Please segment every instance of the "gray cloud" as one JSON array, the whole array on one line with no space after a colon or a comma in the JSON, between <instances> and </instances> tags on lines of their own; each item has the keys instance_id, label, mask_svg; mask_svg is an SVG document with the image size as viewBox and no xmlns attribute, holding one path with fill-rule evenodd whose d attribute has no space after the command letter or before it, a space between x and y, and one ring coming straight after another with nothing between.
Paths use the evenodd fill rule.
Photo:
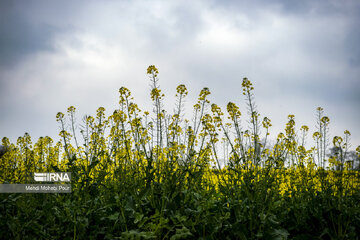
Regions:
<instances>
[{"instance_id":1,"label":"gray cloud","mask_svg":"<svg viewBox=\"0 0 360 240\"><path fill-rule=\"evenodd\" d=\"M360 44L359 46L360 38L360 33L359 29L360 15L360 6L359 8L359 12L357 16L351 24L350 27L349 31L345 39L345 44L348 55L347 58L350 65L356 68L360 68Z\"/></svg>"},{"instance_id":2,"label":"gray cloud","mask_svg":"<svg viewBox=\"0 0 360 240\"><path fill-rule=\"evenodd\" d=\"M171 109L176 86L184 82L190 90L187 108L191 108L201 88L207 86L212 92L211 100L224 106L229 101L237 102L245 113L246 109L241 92L241 79L246 76L254 82L256 99L261 111L273 119L277 130L282 130L287 114L294 113L303 124L314 124L314 111L317 106L323 106L339 126L334 128L334 135L344 126L353 130L353 139L360 144L360 132L354 119L359 119L359 64L359 31L356 24L359 19L359 4L352 0L340 5L337 1L262 1L184 1L178 2L166 1L67 1L63 2L27 1L10 5L6 2L1 2L0 43L0 102L0 133L13 138L23 134L26 129L35 136L48 134L54 136L57 131L55 117L57 111L66 111L67 106L74 105L79 109L78 119L84 113L94 113L97 107L104 106L111 112L117 106L117 88L123 85L131 89L135 98L142 108L150 109L148 81L145 72L147 65L156 64L160 71L160 84L167 97L166 106Z\"/></svg>"},{"instance_id":3,"label":"gray cloud","mask_svg":"<svg viewBox=\"0 0 360 240\"><path fill-rule=\"evenodd\" d=\"M45 25L34 25L26 19L22 13L23 11L21 3L10 1L1 1L0 6L1 11L0 18L0 65L4 67L8 67L16 63L34 52L43 51L50 51L54 49L51 40L55 30L51 26Z\"/></svg>"}]
</instances>

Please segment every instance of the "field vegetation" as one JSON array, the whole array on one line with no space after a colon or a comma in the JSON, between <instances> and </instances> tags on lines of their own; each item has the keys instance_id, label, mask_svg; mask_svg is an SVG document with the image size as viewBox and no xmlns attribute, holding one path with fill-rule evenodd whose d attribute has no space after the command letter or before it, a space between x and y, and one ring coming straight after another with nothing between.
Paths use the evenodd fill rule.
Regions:
<instances>
[{"instance_id":1,"label":"field vegetation","mask_svg":"<svg viewBox=\"0 0 360 240\"><path fill-rule=\"evenodd\" d=\"M98 108L95 116L85 116L80 124L76 122L75 107L69 107L66 114L58 113L56 118L61 128L59 142L43 136L33 143L29 134L19 137L16 143L12 143L5 136L1 142L7 151L0 159L0 183L29 183L33 172L72 172L72 194L0 194L0 238L5 239L230 239L360 239L360 179L359 168L360 146L350 152L350 131L344 130L344 136L329 137L330 120L321 108L317 108L316 131L311 133L308 126L296 126L294 115L289 115L284 131L275 136L269 136L271 121L268 117L261 118L255 103L253 85L249 79L243 78L240 95L246 99L247 111L244 115L235 103L229 102L224 110L208 100L209 88L202 89L193 108L193 117L191 121L184 118L184 101L188 93L186 86L180 84L176 89L176 106L172 115L163 108L164 95L159 87L158 70L155 66L149 66L147 72L152 86L150 96L154 107L152 111L141 111L127 88L120 87L119 107L108 117L103 107Z\"/></svg>"}]
</instances>

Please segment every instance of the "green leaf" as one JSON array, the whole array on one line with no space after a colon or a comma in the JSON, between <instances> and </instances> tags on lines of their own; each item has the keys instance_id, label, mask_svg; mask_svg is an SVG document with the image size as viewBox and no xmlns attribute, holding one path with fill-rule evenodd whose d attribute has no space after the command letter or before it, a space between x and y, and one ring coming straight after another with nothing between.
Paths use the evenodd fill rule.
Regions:
<instances>
[{"instance_id":1,"label":"green leaf","mask_svg":"<svg viewBox=\"0 0 360 240\"><path fill-rule=\"evenodd\" d=\"M107 217L109 220L116 221L118 219L119 215L119 213L115 213Z\"/></svg>"},{"instance_id":2,"label":"green leaf","mask_svg":"<svg viewBox=\"0 0 360 240\"><path fill-rule=\"evenodd\" d=\"M186 239L191 236L192 236L192 234L189 229L184 226L184 227L180 229L176 229L176 231L175 235L174 235L169 239L171 240L175 240Z\"/></svg>"}]
</instances>

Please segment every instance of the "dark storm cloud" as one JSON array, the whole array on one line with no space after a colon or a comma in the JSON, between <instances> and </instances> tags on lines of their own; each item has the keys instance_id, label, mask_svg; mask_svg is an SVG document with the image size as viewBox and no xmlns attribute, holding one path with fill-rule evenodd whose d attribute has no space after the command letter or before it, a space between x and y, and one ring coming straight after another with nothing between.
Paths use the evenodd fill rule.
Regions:
<instances>
[{"instance_id":1,"label":"dark storm cloud","mask_svg":"<svg viewBox=\"0 0 360 240\"><path fill-rule=\"evenodd\" d=\"M50 26L44 25L33 25L23 13L23 3L16 1L1 1L0 4L0 65L3 67L9 67L35 52L42 51L53 51L52 38L56 30Z\"/></svg>"},{"instance_id":2,"label":"dark storm cloud","mask_svg":"<svg viewBox=\"0 0 360 240\"><path fill-rule=\"evenodd\" d=\"M154 64L160 69L160 85L168 97L172 98L177 84L185 83L189 89L189 105L193 103L202 87L209 87L216 103L224 104L228 101L241 102L241 79L248 76L254 83L259 106L263 105L273 114L275 122L295 109L294 114L303 114L305 120L318 105L340 112L345 105L349 119L343 118L341 124L355 128L355 122L344 122L360 115L359 111L354 110L360 103L359 95L360 33L358 26L360 13L358 1L286 0L269 0L247 1L242 0L202 1L41 1L0 1L0 28L0 111L5 114L0 114L0 134L16 136L28 129L38 134L43 134L53 128L54 115L72 105L89 113L102 104L111 109L119 86L128 86L140 103L148 103L148 86L145 72L147 65ZM285 108L279 109L278 104L283 104ZM292 102L293 106L287 106L287 102ZM359 132L354 134L357 140Z\"/></svg>"},{"instance_id":3,"label":"dark storm cloud","mask_svg":"<svg viewBox=\"0 0 360 240\"><path fill-rule=\"evenodd\" d=\"M75 26L71 24L74 16L82 7L82 1L46 1L42 0L18 1L5 0L0 2L0 68L8 68L39 52L53 52L57 50L54 41L57 35L68 32L74 31Z\"/></svg>"}]
</instances>

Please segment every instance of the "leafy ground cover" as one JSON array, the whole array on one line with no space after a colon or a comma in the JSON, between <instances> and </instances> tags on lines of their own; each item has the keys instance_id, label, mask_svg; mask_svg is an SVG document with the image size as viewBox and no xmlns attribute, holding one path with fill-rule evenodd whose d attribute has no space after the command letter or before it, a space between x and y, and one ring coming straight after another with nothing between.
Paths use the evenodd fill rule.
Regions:
<instances>
[{"instance_id":1,"label":"leafy ground cover","mask_svg":"<svg viewBox=\"0 0 360 240\"><path fill-rule=\"evenodd\" d=\"M194 106L194 115L191 122L183 118L184 102L188 92L184 84L177 87L175 114L169 114L163 107L164 96L159 88L157 67L151 65L147 70L152 86L150 96L154 104L152 113L140 110L127 88L120 88L119 108L107 117L104 108L98 108L96 116L86 116L79 126L75 121L75 107L68 107L67 116L62 113L57 113L57 120L61 126L60 141L56 142L49 137L39 138L34 144L28 134L18 138L17 143L12 143L5 137L1 141L7 151L0 159L0 183L26 183L30 181L29 172L72 172L72 194L0 194L0 235L2 239L226 239L357 239L360 234L360 177L358 165L360 146L354 152L349 150L350 132L346 130L343 137L335 136L330 143L328 131L330 120L324 113L323 108L318 108L317 131L312 134L315 146L307 148L309 126L295 127L295 115L289 115L284 132L277 135L275 142L270 144L268 139L271 122L267 117L261 119L255 104L252 83L245 77L242 82L242 92L247 104L247 122L235 103L228 103L225 114L220 107L208 101L209 89L205 88L200 92L198 100Z\"/></svg>"}]
</instances>

